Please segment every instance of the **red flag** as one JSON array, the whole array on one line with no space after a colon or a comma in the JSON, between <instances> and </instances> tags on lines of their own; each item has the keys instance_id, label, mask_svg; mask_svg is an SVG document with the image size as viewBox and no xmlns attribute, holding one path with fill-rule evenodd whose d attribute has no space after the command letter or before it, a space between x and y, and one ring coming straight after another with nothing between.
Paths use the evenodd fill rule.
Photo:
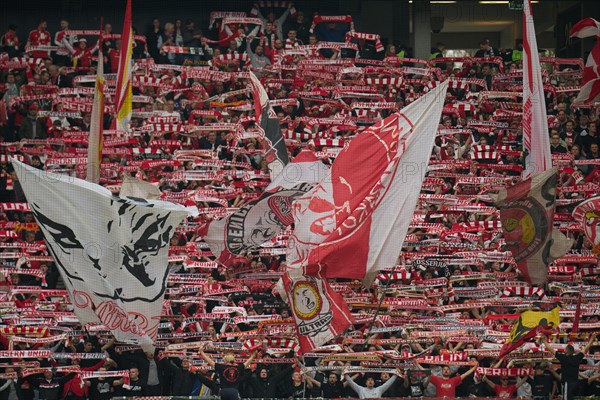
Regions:
<instances>
[{"instance_id":1,"label":"red flag","mask_svg":"<svg viewBox=\"0 0 600 400\"><path fill-rule=\"evenodd\" d=\"M121 37L121 45L118 69L117 83L115 100L116 122L116 129L127 131L129 130L129 124L132 113L132 79L131 77L133 44L132 21L131 0L127 0L126 10Z\"/></svg>"},{"instance_id":2,"label":"red flag","mask_svg":"<svg viewBox=\"0 0 600 400\"><path fill-rule=\"evenodd\" d=\"M534 285L541 285L546 282L548 265L555 259L565 254L571 248L571 242L559 231L553 228L557 175L558 169L555 167L542 173L533 176L511 187L502 190L499 194L494 196L496 203L500 209L500 217L507 247L514 257L519 269L528 283Z\"/></svg>"},{"instance_id":3,"label":"red flag","mask_svg":"<svg viewBox=\"0 0 600 400\"><path fill-rule=\"evenodd\" d=\"M353 322L353 320L347 305L341 295L331 289L326 280L320 277L295 275L293 271L283 276L283 283L286 295L296 322L300 344L302 352L308 352L334 338L345 331Z\"/></svg>"},{"instance_id":4,"label":"red flag","mask_svg":"<svg viewBox=\"0 0 600 400\"><path fill-rule=\"evenodd\" d=\"M305 268L305 274L371 280L380 269L396 265L406 231L412 218L432 150L448 84L444 82L421 98L363 132L341 151L332 166L330 175L305 196L297 200L294 206L295 229L288 242L287 261L290 268Z\"/></svg>"}]
</instances>

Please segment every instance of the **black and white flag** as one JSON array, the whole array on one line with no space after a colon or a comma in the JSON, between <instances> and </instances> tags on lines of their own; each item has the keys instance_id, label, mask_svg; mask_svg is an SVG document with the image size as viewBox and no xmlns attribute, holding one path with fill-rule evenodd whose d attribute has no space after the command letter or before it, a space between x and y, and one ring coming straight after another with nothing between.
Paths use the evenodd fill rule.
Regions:
<instances>
[{"instance_id":1,"label":"black and white flag","mask_svg":"<svg viewBox=\"0 0 600 400\"><path fill-rule=\"evenodd\" d=\"M61 175L38 170L14 160L13 165L28 201L68 290L77 315L83 325L90 323L100 323L108 327L119 341L140 344L147 352L153 349L152 343L158 331L168 273L168 246L177 226L193 212L180 205L162 201L128 197L120 198L101 186L66 175Z\"/></svg>"}]
</instances>

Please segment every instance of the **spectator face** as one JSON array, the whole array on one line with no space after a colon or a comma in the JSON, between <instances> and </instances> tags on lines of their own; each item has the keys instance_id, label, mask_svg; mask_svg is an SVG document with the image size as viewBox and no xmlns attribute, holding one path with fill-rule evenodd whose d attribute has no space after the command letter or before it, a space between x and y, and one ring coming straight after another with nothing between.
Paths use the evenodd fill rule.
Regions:
<instances>
[{"instance_id":1,"label":"spectator face","mask_svg":"<svg viewBox=\"0 0 600 400\"><path fill-rule=\"evenodd\" d=\"M571 153L574 157L578 157L580 155L580 151L579 146L575 145L573 145L571 149Z\"/></svg>"},{"instance_id":2,"label":"spectator face","mask_svg":"<svg viewBox=\"0 0 600 400\"><path fill-rule=\"evenodd\" d=\"M262 55L263 53L263 47L259 45L258 45L255 50L255 53L258 55Z\"/></svg>"},{"instance_id":3,"label":"spectator face","mask_svg":"<svg viewBox=\"0 0 600 400\"><path fill-rule=\"evenodd\" d=\"M53 373L51 371L48 371L44 372L44 378L47 380L51 380L53 376Z\"/></svg>"},{"instance_id":4,"label":"spectator face","mask_svg":"<svg viewBox=\"0 0 600 400\"><path fill-rule=\"evenodd\" d=\"M130 368L129 372L131 380L137 380L139 376L139 370L136 368Z\"/></svg>"},{"instance_id":5,"label":"spectator face","mask_svg":"<svg viewBox=\"0 0 600 400\"><path fill-rule=\"evenodd\" d=\"M375 382L373 378L372 377L368 377L365 383L365 384L367 388L373 388L375 386Z\"/></svg>"},{"instance_id":6,"label":"spectator face","mask_svg":"<svg viewBox=\"0 0 600 400\"><path fill-rule=\"evenodd\" d=\"M599 149L599 148L598 144L594 143L593 142L590 146L590 152L593 154L597 154Z\"/></svg>"},{"instance_id":7,"label":"spectator face","mask_svg":"<svg viewBox=\"0 0 600 400\"><path fill-rule=\"evenodd\" d=\"M268 375L268 374L267 370L263 368L264 369L261 369L259 374L261 379L267 379Z\"/></svg>"},{"instance_id":8,"label":"spectator face","mask_svg":"<svg viewBox=\"0 0 600 400\"><path fill-rule=\"evenodd\" d=\"M91 352L93 348L93 344L90 342L85 342L84 345L84 351L87 352Z\"/></svg>"},{"instance_id":9,"label":"spectator face","mask_svg":"<svg viewBox=\"0 0 600 400\"><path fill-rule=\"evenodd\" d=\"M110 24L105 24L104 29L105 32L108 33L112 33L112 25Z\"/></svg>"},{"instance_id":10,"label":"spectator face","mask_svg":"<svg viewBox=\"0 0 600 400\"><path fill-rule=\"evenodd\" d=\"M229 48L233 50L237 49L237 44L235 40L231 40L229 46Z\"/></svg>"},{"instance_id":11,"label":"spectator face","mask_svg":"<svg viewBox=\"0 0 600 400\"><path fill-rule=\"evenodd\" d=\"M504 377L502 378L501 379L501 385L505 387L508 386L508 378Z\"/></svg>"},{"instance_id":12,"label":"spectator face","mask_svg":"<svg viewBox=\"0 0 600 400\"><path fill-rule=\"evenodd\" d=\"M38 26L38 29L41 31L45 31L47 28L47 23L46 21L42 21Z\"/></svg>"},{"instance_id":13,"label":"spectator face","mask_svg":"<svg viewBox=\"0 0 600 400\"><path fill-rule=\"evenodd\" d=\"M290 30L288 33L288 38L293 41L294 40L296 40L297 36L297 31L295 30Z\"/></svg>"},{"instance_id":14,"label":"spectator face","mask_svg":"<svg viewBox=\"0 0 600 400\"><path fill-rule=\"evenodd\" d=\"M560 143L560 136L556 135L553 135L551 138L551 144L554 146L558 146Z\"/></svg>"},{"instance_id":15,"label":"spectator face","mask_svg":"<svg viewBox=\"0 0 600 400\"><path fill-rule=\"evenodd\" d=\"M451 370L449 366L444 366L442 369L442 376L445 378L449 378L451 374Z\"/></svg>"},{"instance_id":16,"label":"spectator face","mask_svg":"<svg viewBox=\"0 0 600 400\"><path fill-rule=\"evenodd\" d=\"M294 372L292 375L292 381L296 383L298 383L302 382L302 376L300 372Z\"/></svg>"},{"instance_id":17,"label":"spectator face","mask_svg":"<svg viewBox=\"0 0 600 400\"><path fill-rule=\"evenodd\" d=\"M595 136L597 132L597 125L594 123L593 123L589 125L588 130L588 134L592 134L590 135Z\"/></svg>"},{"instance_id":18,"label":"spectator face","mask_svg":"<svg viewBox=\"0 0 600 400\"><path fill-rule=\"evenodd\" d=\"M338 378L336 374L335 373L331 373L328 378L329 383L331 384L335 384L338 380Z\"/></svg>"},{"instance_id":19,"label":"spectator face","mask_svg":"<svg viewBox=\"0 0 600 400\"><path fill-rule=\"evenodd\" d=\"M309 39L309 44L313 45L318 43L316 42L318 42L316 36L310 36Z\"/></svg>"},{"instance_id":20,"label":"spectator face","mask_svg":"<svg viewBox=\"0 0 600 400\"><path fill-rule=\"evenodd\" d=\"M574 123L572 121L568 121L566 124L566 131L569 132L573 132L574 127Z\"/></svg>"},{"instance_id":21,"label":"spectator face","mask_svg":"<svg viewBox=\"0 0 600 400\"><path fill-rule=\"evenodd\" d=\"M268 32L272 32L274 27L272 22L267 22L265 25L265 30Z\"/></svg>"},{"instance_id":22,"label":"spectator face","mask_svg":"<svg viewBox=\"0 0 600 400\"><path fill-rule=\"evenodd\" d=\"M60 26L61 30L64 30L68 29L69 25L68 21L64 20L61 20L60 22Z\"/></svg>"},{"instance_id":23,"label":"spectator face","mask_svg":"<svg viewBox=\"0 0 600 400\"><path fill-rule=\"evenodd\" d=\"M153 18L152 24L155 29L161 28L160 27L160 20L155 18L154 20Z\"/></svg>"},{"instance_id":24,"label":"spectator face","mask_svg":"<svg viewBox=\"0 0 600 400\"><path fill-rule=\"evenodd\" d=\"M274 44L275 48L278 49L278 50L283 48L283 42L279 39L277 39Z\"/></svg>"},{"instance_id":25,"label":"spectator face","mask_svg":"<svg viewBox=\"0 0 600 400\"><path fill-rule=\"evenodd\" d=\"M566 114L564 110L559 110L559 112L557 114L557 118L561 123L565 121L566 121Z\"/></svg>"}]
</instances>

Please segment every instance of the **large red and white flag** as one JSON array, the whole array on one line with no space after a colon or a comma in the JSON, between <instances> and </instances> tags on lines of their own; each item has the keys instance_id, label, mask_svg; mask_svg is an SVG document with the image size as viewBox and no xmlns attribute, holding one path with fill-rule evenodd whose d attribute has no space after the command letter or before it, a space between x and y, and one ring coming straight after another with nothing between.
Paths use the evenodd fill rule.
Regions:
<instances>
[{"instance_id":1,"label":"large red and white flag","mask_svg":"<svg viewBox=\"0 0 600 400\"><path fill-rule=\"evenodd\" d=\"M88 141L88 160L86 176L86 180L93 183L98 183L100 180L100 174L102 158L103 140L104 104L104 88L105 82L103 68L103 59L102 46L98 45L98 58L97 73L95 87L94 100L92 108L92 116ZM98 40L102 44L102 28Z\"/></svg>"},{"instance_id":2,"label":"large red and white flag","mask_svg":"<svg viewBox=\"0 0 600 400\"><path fill-rule=\"evenodd\" d=\"M523 28L524 34L523 49L523 117L522 121L523 133L523 145L526 153L525 168L522 177L527 178L533 174L542 172L552 167L546 106L536 35L530 0L525 0L523 11Z\"/></svg>"},{"instance_id":3,"label":"large red and white flag","mask_svg":"<svg viewBox=\"0 0 600 400\"><path fill-rule=\"evenodd\" d=\"M340 294L332 290L326 280L320 277L297 275L292 271L282 277L285 293L297 326L300 345L303 353L310 351L341 334L353 323L353 319L345 301Z\"/></svg>"},{"instance_id":4,"label":"large red and white flag","mask_svg":"<svg viewBox=\"0 0 600 400\"><path fill-rule=\"evenodd\" d=\"M590 53L585 66L582 79L582 87L574 103L592 103L600 100L600 41L594 47ZM592 18L587 18L574 25L570 32L570 37L575 37L584 38L592 36L596 36L597 42L600 38L600 23Z\"/></svg>"},{"instance_id":5,"label":"large red and white flag","mask_svg":"<svg viewBox=\"0 0 600 400\"><path fill-rule=\"evenodd\" d=\"M592 244L592 250L595 255L600 255L600 196L597 196L584 201L575 208L572 214L576 222L580 224L586 236Z\"/></svg>"},{"instance_id":6,"label":"large red and white flag","mask_svg":"<svg viewBox=\"0 0 600 400\"><path fill-rule=\"evenodd\" d=\"M304 268L305 275L362 279L372 280L380 269L395 265L417 202L422 183L427 169L444 103L448 84L444 82L421 98L366 130L354 139L339 154L332 166L330 175L309 193L296 201L293 208L295 229L288 241L287 260L290 269Z\"/></svg>"},{"instance_id":7,"label":"large red and white flag","mask_svg":"<svg viewBox=\"0 0 600 400\"><path fill-rule=\"evenodd\" d=\"M164 201L114 196L109 190L98 185L69 176L42 171L13 160L13 165L30 207L43 234L48 248L64 281L81 324L98 323L105 325L119 341L141 345L145 351L154 351L153 341L158 331L169 272L168 267L168 254L169 242L180 222L193 212L180 205Z\"/></svg>"},{"instance_id":8,"label":"large red and white flag","mask_svg":"<svg viewBox=\"0 0 600 400\"><path fill-rule=\"evenodd\" d=\"M519 269L526 281L533 285L539 286L546 283L548 266L553 260L560 257L570 250L572 241L568 239L558 230L553 227L558 168L554 167L546 171L532 176L527 179L501 191L496 195L492 196L500 210L500 217L507 249L511 251Z\"/></svg>"},{"instance_id":9,"label":"large red and white flag","mask_svg":"<svg viewBox=\"0 0 600 400\"><path fill-rule=\"evenodd\" d=\"M126 10L121 37L121 45L117 81L115 102L116 122L116 129L128 132L132 113L132 54L134 45L133 41L132 24L131 0L127 0Z\"/></svg>"},{"instance_id":10,"label":"large red and white flag","mask_svg":"<svg viewBox=\"0 0 600 400\"><path fill-rule=\"evenodd\" d=\"M203 241L208 243L212 252L221 262L225 262L231 254L238 254L255 249L264 243L270 240L282 230L293 223L292 210L292 204L295 199L306 194L320 181L328 175L329 168L322 162L310 150L304 150L295 157L291 163L287 164L281 172L266 189L261 197L243 206L233 214L225 218L211 222Z\"/></svg>"},{"instance_id":11,"label":"large red and white flag","mask_svg":"<svg viewBox=\"0 0 600 400\"><path fill-rule=\"evenodd\" d=\"M572 37L584 38L594 36L600 36L600 22L599 22L592 18L585 18L574 25L571 29L569 34L571 38Z\"/></svg>"}]
</instances>

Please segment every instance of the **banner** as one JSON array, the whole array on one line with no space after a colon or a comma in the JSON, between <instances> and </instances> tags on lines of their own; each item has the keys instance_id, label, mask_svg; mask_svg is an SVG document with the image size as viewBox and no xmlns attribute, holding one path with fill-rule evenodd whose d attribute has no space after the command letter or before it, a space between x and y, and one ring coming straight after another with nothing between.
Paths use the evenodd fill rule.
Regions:
<instances>
[{"instance_id":1,"label":"banner","mask_svg":"<svg viewBox=\"0 0 600 400\"><path fill-rule=\"evenodd\" d=\"M293 224L292 211L292 204L294 200L307 193L322 179L327 175L329 168L319 160L315 156L311 151L303 151L296 156L292 163L287 164L281 172L266 189L261 197L243 206L231 215L225 218L211 222L204 239L209 245L213 254L223 262L232 254L237 254L257 248L274 237L285 228Z\"/></svg>"},{"instance_id":2,"label":"banner","mask_svg":"<svg viewBox=\"0 0 600 400\"><path fill-rule=\"evenodd\" d=\"M331 289L326 280L320 277L295 275L298 271L292 271L283 276L283 284L288 301L297 326L298 336L302 352L306 353L327 342L342 333L352 324L353 320L349 310L341 295Z\"/></svg>"},{"instance_id":3,"label":"banner","mask_svg":"<svg viewBox=\"0 0 600 400\"><path fill-rule=\"evenodd\" d=\"M506 189L501 189L498 195L492 196L500 210L500 219L507 247L514 257L518 267L527 282L533 285L541 285L546 282L548 265L555 259L561 257L570 249L572 241L567 239L563 234L553 228L553 222L558 168L554 167L542 173L533 176L521 182Z\"/></svg>"},{"instance_id":4,"label":"banner","mask_svg":"<svg viewBox=\"0 0 600 400\"><path fill-rule=\"evenodd\" d=\"M600 195L589 199L576 206L572 214L576 222L580 224L586 236L592 244L592 250L595 255L600 255Z\"/></svg>"},{"instance_id":5,"label":"banner","mask_svg":"<svg viewBox=\"0 0 600 400\"><path fill-rule=\"evenodd\" d=\"M139 344L149 351L158 329L168 273L167 262L169 241L173 235L178 224L191 213L182 206L168 202L116 197L108 189L65 175L59 175L39 170L13 160L14 167L38 224L45 236L48 248L54 259L68 290L77 315L83 324L100 322L108 327L119 341Z\"/></svg>"},{"instance_id":6,"label":"banner","mask_svg":"<svg viewBox=\"0 0 600 400\"><path fill-rule=\"evenodd\" d=\"M294 210L295 230L288 240L287 261L290 268L305 268L305 274L371 280L375 278L378 270L395 265L405 236L414 212L432 149L448 83L443 83L399 112L372 126L356 137L340 152L331 169L330 175L305 196L297 200Z\"/></svg>"},{"instance_id":7,"label":"banner","mask_svg":"<svg viewBox=\"0 0 600 400\"><path fill-rule=\"evenodd\" d=\"M535 30L531 7L530 0L525 0L523 11L523 112L522 126L523 130L523 147L526 152L525 169L522 176L526 178L535 173L541 173L552 167L545 98Z\"/></svg>"}]
</instances>

